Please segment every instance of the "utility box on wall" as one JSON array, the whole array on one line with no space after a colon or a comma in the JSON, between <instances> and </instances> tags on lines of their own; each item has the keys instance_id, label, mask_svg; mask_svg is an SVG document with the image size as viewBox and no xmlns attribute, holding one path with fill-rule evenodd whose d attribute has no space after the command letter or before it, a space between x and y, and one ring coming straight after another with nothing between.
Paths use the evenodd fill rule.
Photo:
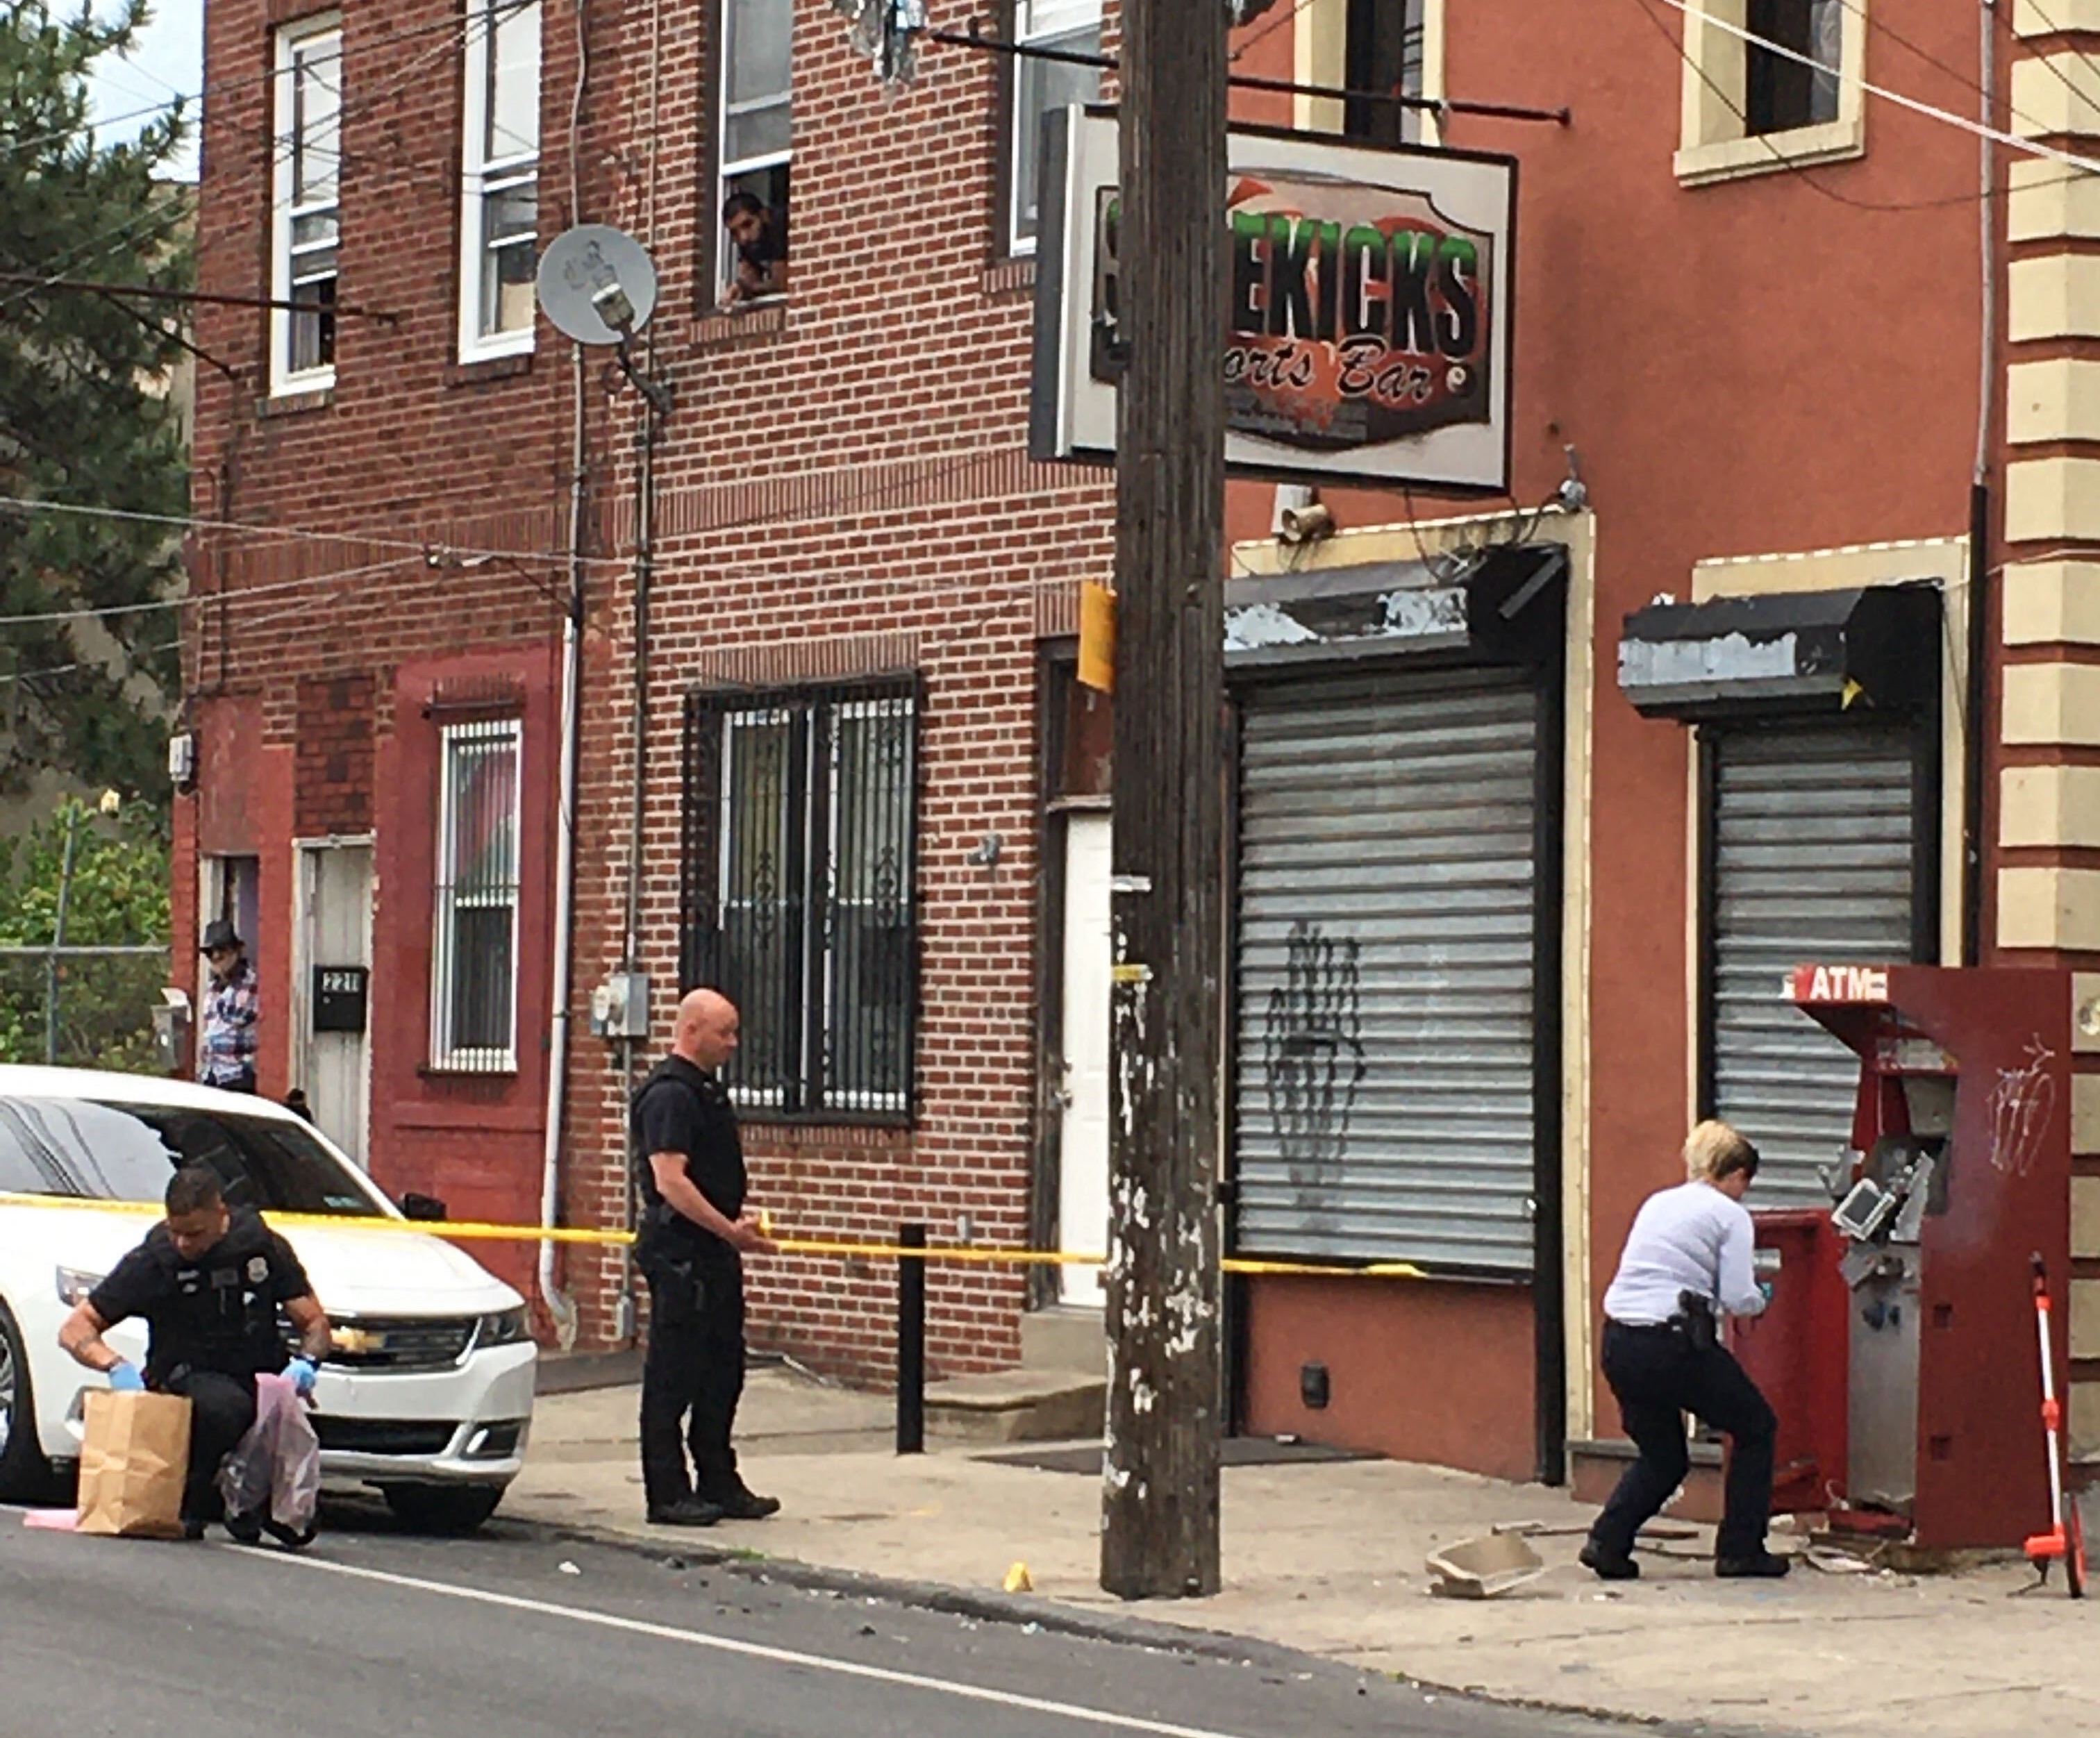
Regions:
<instances>
[{"instance_id":1,"label":"utility box on wall","mask_svg":"<svg viewBox=\"0 0 2100 1738\"><path fill-rule=\"evenodd\" d=\"M590 1017L592 1034L610 1039L646 1040L650 1034L650 982L647 974L641 973L615 973L593 991Z\"/></svg>"}]
</instances>

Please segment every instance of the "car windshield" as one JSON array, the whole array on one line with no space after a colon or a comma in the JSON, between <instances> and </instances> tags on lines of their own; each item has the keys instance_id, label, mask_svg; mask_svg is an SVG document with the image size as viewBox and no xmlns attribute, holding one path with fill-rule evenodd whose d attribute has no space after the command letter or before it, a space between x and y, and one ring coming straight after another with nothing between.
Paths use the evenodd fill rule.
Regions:
<instances>
[{"instance_id":1,"label":"car windshield","mask_svg":"<svg viewBox=\"0 0 2100 1738\"><path fill-rule=\"evenodd\" d=\"M61 1097L0 1096L0 1192L158 1202L174 1169L187 1164L205 1163L219 1176L228 1204L258 1209L334 1215L369 1215L381 1211L346 1165L300 1123L184 1106L142 1105Z\"/></svg>"}]
</instances>

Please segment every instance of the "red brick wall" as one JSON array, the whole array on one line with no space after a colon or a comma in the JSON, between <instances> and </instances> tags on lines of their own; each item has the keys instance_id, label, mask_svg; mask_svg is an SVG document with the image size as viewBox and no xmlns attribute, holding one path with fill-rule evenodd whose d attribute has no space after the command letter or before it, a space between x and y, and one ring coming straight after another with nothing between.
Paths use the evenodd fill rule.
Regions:
<instances>
[{"instance_id":1,"label":"red brick wall","mask_svg":"<svg viewBox=\"0 0 2100 1738\"><path fill-rule=\"evenodd\" d=\"M661 446L642 948L663 1034L677 986L681 701L695 682L841 673L902 644L924 681L919 1116L909 1131L751 1127L755 1197L793 1235L886 1239L906 1217L1005 1242L1025 1239L1034 1125L1035 678L1039 591L1108 570L1111 503L1104 476L1025 462L1030 270L998 260L994 190L1001 63L963 50L929 48L917 88L885 98L823 0L801 0L797 22L793 294L785 307L734 321L712 316L699 268L714 199L699 95L709 68L704 7L592 6L576 215L621 223L648 240L663 279L647 348L677 393ZM201 530L188 670L208 765L198 812L281 756L285 799L262 809L266 911L289 923L292 826L371 818L380 863L375 964L374 1170L388 1183L523 1215L536 1189L551 912L558 609L571 471L571 358L544 323L530 360L461 368L453 355L459 58L439 0L350 11L346 33L342 298L396 320L342 320L334 389L323 399L263 404L265 315L202 309L196 337L240 377L207 369L199 387L198 514L313 536ZM417 1065L427 1012L429 796L414 693L431 659L532 666L527 728L529 877L519 1076L503 1087L430 1078ZM568 1070L567 1218L618 1224L625 1214L622 1058L580 1030L590 989L622 955L633 646L629 580L634 399L599 390L602 356L591 359L583 403L594 540L584 666L574 1041ZM200 241L204 289L250 293L267 281L268 20L293 15L262 0L218 0L209 22L208 76L220 92L206 127ZM755 1332L827 1366L876 1374L889 1366L889 1270L783 1259L755 1277ZM1019 1276L940 1270L932 1283L931 1356L938 1371L990 1366L1017 1352ZM568 221L576 14L547 0L540 228L549 237ZM592 1340L613 1331L621 1263L572 1251L562 1262ZM964 861L987 832L1006 841L995 872ZM532 1252L490 1258L523 1280ZM265 1039L281 1070L292 1034ZM1256 64L1288 54L1282 30Z\"/></svg>"}]
</instances>

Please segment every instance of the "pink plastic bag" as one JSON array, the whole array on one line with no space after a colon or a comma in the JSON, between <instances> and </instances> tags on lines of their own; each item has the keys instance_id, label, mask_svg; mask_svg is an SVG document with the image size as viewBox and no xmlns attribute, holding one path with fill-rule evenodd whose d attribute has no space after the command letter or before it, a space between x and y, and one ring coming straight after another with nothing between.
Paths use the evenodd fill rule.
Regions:
<instances>
[{"instance_id":1,"label":"pink plastic bag","mask_svg":"<svg viewBox=\"0 0 2100 1738\"><path fill-rule=\"evenodd\" d=\"M281 1375L262 1375L257 1378L258 1414L255 1422L222 1466L218 1482L229 1515L255 1515L293 1534L306 1535L312 1527L320 1486L320 1449L317 1437L292 1380Z\"/></svg>"}]
</instances>

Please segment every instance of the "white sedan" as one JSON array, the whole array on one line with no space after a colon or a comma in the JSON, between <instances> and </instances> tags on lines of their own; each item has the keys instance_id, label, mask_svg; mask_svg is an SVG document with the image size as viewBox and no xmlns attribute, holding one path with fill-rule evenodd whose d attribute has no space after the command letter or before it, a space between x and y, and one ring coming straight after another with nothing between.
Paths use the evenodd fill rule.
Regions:
<instances>
[{"instance_id":1,"label":"white sedan","mask_svg":"<svg viewBox=\"0 0 2100 1738\"><path fill-rule=\"evenodd\" d=\"M310 1124L270 1101L151 1077L0 1065L0 1194L44 1197L42 1203L0 1201L0 1498L25 1497L80 1452L85 1392L104 1383L58 1348L60 1322L151 1226L151 1219L94 1209L95 1200L158 1201L177 1165L201 1162L218 1172L229 1204L283 1212L405 1220L399 1209ZM523 1298L453 1246L425 1233L285 1227L333 1328L334 1343L314 1392L324 1487L374 1487L408 1524L435 1531L470 1531L488 1518L523 1465L533 1405L536 1354ZM144 1324L130 1321L106 1336L115 1350L143 1365Z\"/></svg>"}]
</instances>

